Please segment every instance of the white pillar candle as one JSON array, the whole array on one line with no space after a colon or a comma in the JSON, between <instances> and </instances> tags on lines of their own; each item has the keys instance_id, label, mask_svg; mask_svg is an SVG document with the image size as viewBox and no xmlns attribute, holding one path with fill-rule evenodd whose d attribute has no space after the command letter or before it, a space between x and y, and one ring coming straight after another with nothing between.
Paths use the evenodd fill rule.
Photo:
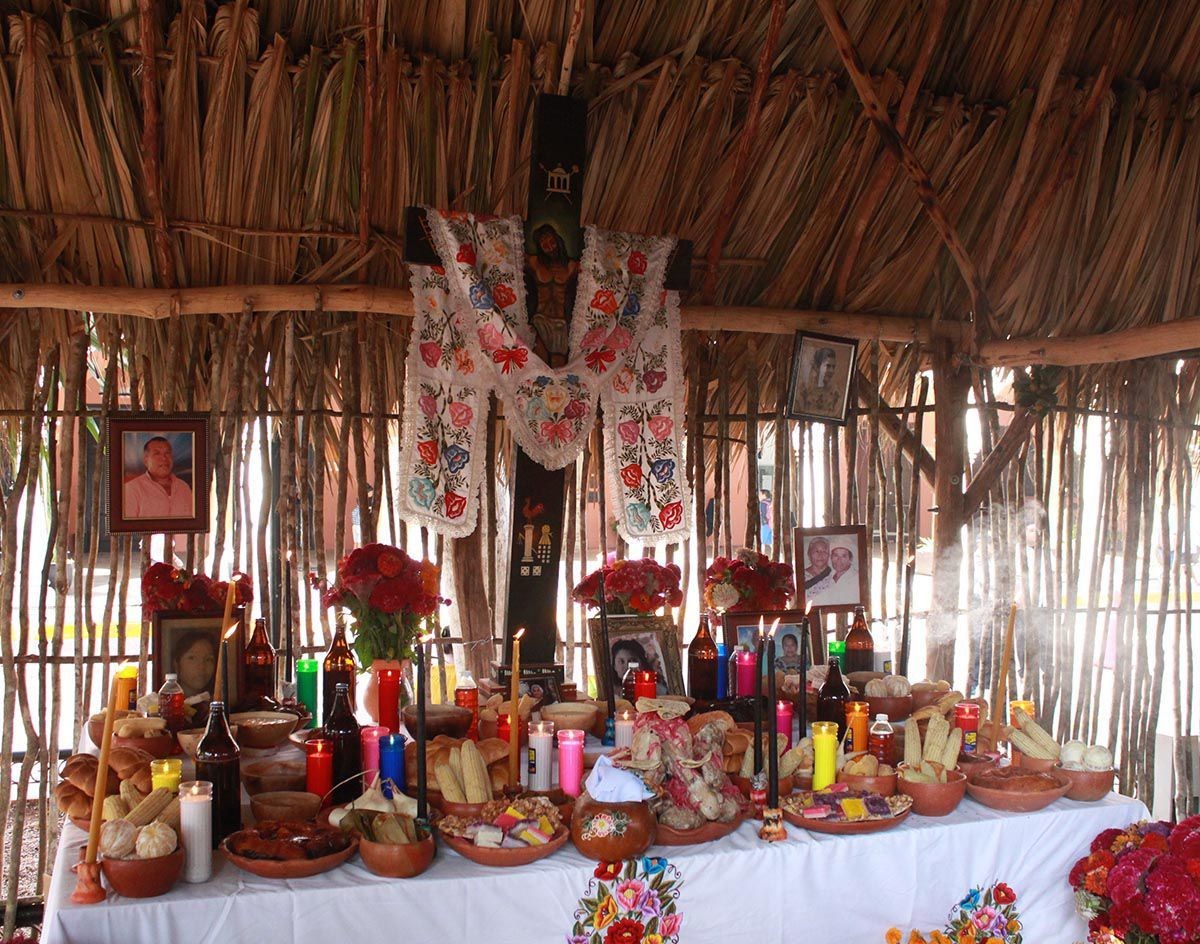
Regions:
<instances>
[{"instance_id":1,"label":"white pillar candle","mask_svg":"<svg viewBox=\"0 0 1200 944\"><path fill-rule=\"evenodd\" d=\"M183 880L190 883L201 883L209 880L212 873L212 784L207 781L188 781L180 784L179 794L180 806L180 833L185 855Z\"/></svg>"},{"instance_id":2,"label":"white pillar candle","mask_svg":"<svg viewBox=\"0 0 1200 944\"><path fill-rule=\"evenodd\" d=\"M615 747L620 748L629 748L632 744L634 725L634 713L628 710L624 710L616 716L615 725Z\"/></svg>"},{"instance_id":3,"label":"white pillar candle","mask_svg":"<svg viewBox=\"0 0 1200 944\"><path fill-rule=\"evenodd\" d=\"M530 724L528 748L528 789L537 792L550 791L552 784L554 725L553 721L540 721Z\"/></svg>"}]
</instances>

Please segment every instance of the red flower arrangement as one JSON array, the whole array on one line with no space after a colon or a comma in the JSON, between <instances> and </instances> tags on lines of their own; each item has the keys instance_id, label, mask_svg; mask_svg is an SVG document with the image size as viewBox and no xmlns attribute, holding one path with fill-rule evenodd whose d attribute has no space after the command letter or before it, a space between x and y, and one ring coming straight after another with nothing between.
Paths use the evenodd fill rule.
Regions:
<instances>
[{"instance_id":1,"label":"red flower arrangement","mask_svg":"<svg viewBox=\"0 0 1200 944\"><path fill-rule=\"evenodd\" d=\"M1109 829L1096 836L1088 855L1077 861L1068 875L1080 913L1089 919L1089 942L1124 942L1128 944L1189 944L1200 939L1200 816L1194 816L1174 826L1165 822L1140 822L1123 830Z\"/></svg>"},{"instance_id":2,"label":"red flower arrangement","mask_svg":"<svg viewBox=\"0 0 1200 944\"><path fill-rule=\"evenodd\" d=\"M361 668L366 669L377 659L412 659L414 652L413 645L427 622L436 612L438 605L450 602L439 595L440 569L428 561L416 561L398 547L375 543L354 549L339 561L335 583L328 586L313 574L312 580L315 587L322 590L322 602L325 607L342 606L356 619L353 647Z\"/></svg>"},{"instance_id":3,"label":"red flower arrangement","mask_svg":"<svg viewBox=\"0 0 1200 944\"><path fill-rule=\"evenodd\" d=\"M203 574L193 574L164 562L155 562L148 567L141 577L141 595L143 615L149 616L158 611L171 610L199 614L223 613L229 582L214 580ZM235 604L247 606L253 602L253 592L249 575L237 573Z\"/></svg>"},{"instance_id":4,"label":"red flower arrangement","mask_svg":"<svg viewBox=\"0 0 1200 944\"><path fill-rule=\"evenodd\" d=\"M634 613L650 614L665 606L679 606L684 598L680 589L681 570L675 563L662 565L649 557L638 560L616 560L589 574L573 589L573 601L599 609L598 597L600 573L604 574L605 600L611 615L626 615Z\"/></svg>"},{"instance_id":5,"label":"red flower arrangement","mask_svg":"<svg viewBox=\"0 0 1200 944\"><path fill-rule=\"evenodd\" d=\"M735 558L716 557L707 569L703 591L703 601L709 609L719 612L748 612L785 609L789 600L795 593L793 568L785 563L773 563L766 556L749 549L742 549Z\"/></svg>"}]
</instances>

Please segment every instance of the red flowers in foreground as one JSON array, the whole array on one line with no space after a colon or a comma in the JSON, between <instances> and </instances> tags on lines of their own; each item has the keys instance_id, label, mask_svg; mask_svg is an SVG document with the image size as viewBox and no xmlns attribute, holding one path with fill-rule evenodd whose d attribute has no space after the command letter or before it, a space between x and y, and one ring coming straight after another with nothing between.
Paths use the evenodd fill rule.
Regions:
<instances>
[{"instance_id":1,"label":"red flowers in foreground","mask_svg":"<svg viewBox=\"0 0 1200 944\"><path fill-rule=\"evenodd\" d=\"M214 580L203 574L193 574L163 562L155 562L142 574L141 591L143 616L151 616L155 611L174 610L192 613L223 613L229 582ZM254 599L251 581L248 575L237 573L236 605L249 605Z\"/></svg>"},{"instance_id":2,"label":"red flowers in foreground","mask_svg":"<svg viewBox=\"0 0 1200 944\"><path fill-rule=\"evenodd\" d=\"M441 600L438 594L440 570L430 562L414 560L401 549L390 545L368 544L353 550L339 562L336 582L324 592L322 601L325 606L347 605L353 612L356 608L351 601L367 605L386 614L410 612L418 616L432 616Z\"/></svg>"},{"instance_id":3,"label":"red flowers in foreground","mask_svg":"<svg viewBox=\"0 0 1200 944\"><path fill-rule=\"evenodd\" d=\"M664 606L679 606L683 598L679 585L681 573L677 564L662 565L649 557L638 560L617 560L587 575L573 590L572 598L576 602L599 608L599 574L604 571L605 599L611 613L652 613Z\"/></svg>"}]
</instances>

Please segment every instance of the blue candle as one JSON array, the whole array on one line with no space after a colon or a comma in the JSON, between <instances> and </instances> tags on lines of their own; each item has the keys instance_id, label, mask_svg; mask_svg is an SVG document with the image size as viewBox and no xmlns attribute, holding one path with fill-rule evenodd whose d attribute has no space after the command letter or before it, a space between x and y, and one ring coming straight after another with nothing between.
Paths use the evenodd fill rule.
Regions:
<instances>
[{"instance_id":1,"label":"blue candle","mask_svg":"<svg viewBox=\"0 0 1200 944\"><path fill-rule=\"evenodd\" d=\"M385 795L391 798L392 792L387 784L389 780L395 783L400 792L404 791L406 782L405 749L406 738L401 734L390 734L382 737L379 742L380 777Z\"/></svg>"},{"instance_id":2,"label":"blue candle","mask_svg":"<svg viewBox=\"0 0 1200 944\"><path fill-rule=\"evenodd\" d=\"M727 646L723 643L718 643L717 648L717 689L716 696L717 700L723 700L727 698L728 694L728 655Z\"/></svg>"}]
</instances>

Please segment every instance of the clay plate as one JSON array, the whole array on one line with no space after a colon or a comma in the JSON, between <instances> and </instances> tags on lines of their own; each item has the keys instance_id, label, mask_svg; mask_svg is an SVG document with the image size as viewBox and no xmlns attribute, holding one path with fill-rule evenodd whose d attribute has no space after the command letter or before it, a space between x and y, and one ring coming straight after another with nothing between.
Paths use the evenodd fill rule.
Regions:
<instances>
[{"instance_id":1,"label":"clay plate","mask_svg":"<svg viewBox=\"0 0 1200 944\"><path fill-rule=\"evenodd\" d=\"M838 835L857 835L885 831L898 825L906 819L911 812L911 808L889 819L881 819L852 822L831 822L820 820L806 819L803 815L784 810L783 817L788 823L814 832Z\"/></svg>"},{"instance_id":2,"label":"clay plate","mask_svg":"<svg viewBox=\"0 0 1200 944\"><path fill-rule=\"evenodd\" d=\"M665 825L660 820L658 824L654 845L663 846L682 846L702 844L718 840L736 831L743 819L740 815L730 822L709 822L692 830L678 830Z\"/></svg>"},{"instance_id":3,"label":"clay plate","mask_svg":"<svg viewBox=\"0 0 1200 944\"><path fill-rule=\"evenodd\" d=\"M239 727L238 742L241 747L264 750L274 748L283 743L298 726L299 717L289 712L259 710L233 713L228 720Z\"/></svg>"},{"instance_id":4,"label":"clay plate","mask_svg":"<svg viewBox=\"0 0 1200 944\"><path fill-rule=\"evenodd\" d=\"M307 877L323 873L340 865L352 857L358 850L359 843L357 837L351 837L351 843L347 848L336 853L314 859L284 860L253 859L237 855L229 851L227 844L230 838L239 834L235 833L221 842L220 847L221 852L231 863L252 874L266 878L291 879Z\"/></svg>"},{"instance_id":5,"label":"clay plate","mask_svg":"<svg viewBox=\"0 0 1200 944\"><path fill-rule=\"evenodd\" d=\"M566 826L560 826L548 844L514 849L478 847L468 840L443 834L440 839L450 848L465 858L478 864L493 867L512 867L526 865L550 855L564 845L570 834Z\"/></svg>"},{"instance_id":6,"label":"clay plate","mask_svg":"<svg viewBox=\"0 0 1200 944\"><path fill-rule=\"evenodd\" d=\"M984 806L1001 811L1026 813L1041 810L1065 795L1071 789L1072 783L1062 772L1054 771L1053 775L1060 781L1060 787L1031 793L1017 793L1005 790L985 787L975 783L967 782L967 790L970 797Z\"/></svg>"}]
</instances>

